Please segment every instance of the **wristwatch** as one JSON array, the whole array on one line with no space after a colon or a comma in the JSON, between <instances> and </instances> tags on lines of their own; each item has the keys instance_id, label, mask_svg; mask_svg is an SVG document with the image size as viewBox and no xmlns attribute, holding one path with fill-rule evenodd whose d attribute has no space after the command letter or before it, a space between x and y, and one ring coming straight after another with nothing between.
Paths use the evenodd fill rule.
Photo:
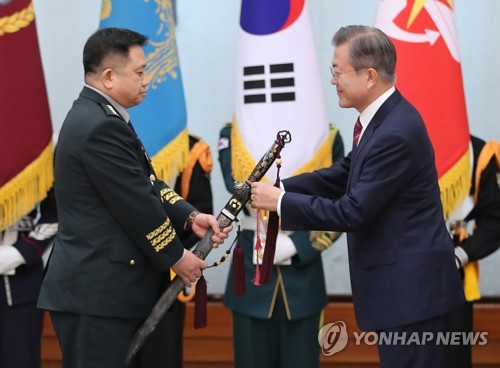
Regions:
<instances>
[{"instance_id":1,"label":"wristwatch","mask_svg":"<svg viewBox=\"0 0 500 368\"><path fill-rule=\"evenodd\" d=\"M185 230L192 230L192 227L194 223L195 218L200 212L196 210L193 210L189 215L186 221L185 228Z\"/></svg>"}]
</instances>

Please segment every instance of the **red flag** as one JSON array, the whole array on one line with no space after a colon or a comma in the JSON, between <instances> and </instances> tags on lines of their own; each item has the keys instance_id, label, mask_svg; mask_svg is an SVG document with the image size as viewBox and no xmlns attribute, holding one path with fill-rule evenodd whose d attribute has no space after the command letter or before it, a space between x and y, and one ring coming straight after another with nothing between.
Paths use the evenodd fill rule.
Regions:
<instances>
[{"instance_id":1,"label":"red flag","mask_svg":"<svg viewBox=\"0 0 500 368\"><path fill-rule=\"evenodd\" d=\"M395 44L398 58L396 71L397 77L396 87L412 102L422 115L435 151L435 159L439 180L444 211L446 217L468 194L470 187L469 132L460 62L453 4L452 0L380 0L375 25L387 34Z\"/></svg>"},{"instance_id":2,"label":"red flag","mask_svg":"<svg viewBox=\"0 0 500 368\"><path fill-rule=\"evenodd\" d=\"M11 225L45 197L53 182L53 166L52 129L43 72L38 44L33 3L29 0L14 0L4 5L0 5L0 105L0 231Z\"/></svg>"}]
</instances>

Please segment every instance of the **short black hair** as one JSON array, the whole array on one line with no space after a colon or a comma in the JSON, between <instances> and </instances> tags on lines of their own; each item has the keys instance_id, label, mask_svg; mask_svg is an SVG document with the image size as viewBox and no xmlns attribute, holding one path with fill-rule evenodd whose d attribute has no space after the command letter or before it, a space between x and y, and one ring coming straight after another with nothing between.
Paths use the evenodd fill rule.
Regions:
<instances>
[{"instance_id":1,"label":"short black hair","mask_svg":"<svg viewBox=\"0 0 500 368\"><path fill-rule=\"evenodd\" d=\"M83 62L85 75L88 73L92 73L96 72L103 61L107 56L117 56L126 60L129 56L129 50L131 46L143 46L148 39L146 36L131 30L122 28L103 28L92 34L88 39L85 44L83 52Z\"/></svg>"}]
</instances>

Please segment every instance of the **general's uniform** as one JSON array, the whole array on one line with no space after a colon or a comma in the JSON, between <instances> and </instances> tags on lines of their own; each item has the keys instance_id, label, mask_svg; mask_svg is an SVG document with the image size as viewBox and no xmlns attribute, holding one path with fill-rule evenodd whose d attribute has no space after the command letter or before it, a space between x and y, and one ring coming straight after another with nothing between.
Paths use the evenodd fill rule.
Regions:
<instances>
[{"instance_id":1,"label":"general's uniform","mask_svg":"<svg viewBox=\"0 0 500 368\"><path fill-rule=\"evenodd\" d=\"M83 356L78 364L94 363L96 367L121 367L124 363L113 360L113 356L125 355L131 337L141 322L151 311L162 289L162 274L181 258L184 248L177 234L182 232L187 218L195 208L185 201L167 185L160 189L153 184L157 183L139 140L133 130L105 97L89 87L84 87L67 116L61 129L55 154L55 190L59 215L59 228L37 306L50 312L62 346L63 360L67 358L67 367L78 368L77 362L70 360L77 354L64 344L64 335L68 335L68 339L84 339L84 336L73 336L68 328L73 324L86 324L90 327L120 332L113 341L81 341L93 346L82 345L81 350L93 351L87 356Z\"/></svg>"},{"instance_id":2,"label":"general's uniform","mask_svg":"<svg viewBox=\"0 0 500 368\"><path fill-rule=\"evenodd\" d=\"M0 290L0 367L40 368L41 340L43 321L43 312L35 307L43 276L43 268L42 255L51 243L57 231L57 214L54 194L52 189L46 198L31 212L20 219L17 223L0 234L0 246L14 246L24 258L25 263L19 266L12 272L1 275Z\"/></svg>"},{"instance_id":3,"label":"general's uniform","mask_svg":"<svg viewBox=\"0 0 500 368\"><path fill-rule=\"evenodd\" d=\"M240 237L240 243L244 250L245 258L246 293L237 297L233 293L233 269L230 270L224 298L224 305L232 310L234 336L235 368L242 368L312 367L319 366L319 348L317 338L322 310L328 302L325 284L321 252L330 246L339 234L303 231L287 233L297 250L297 254L293 256L290 265L274 265L270 283L256 286L252 282L256 269L253 259L254 238L256 226L255 214L252 219L248 210L242 219L243 227ZM234 181L231 168L231 125L227 124L220 132L219 158L226 186L229 191L234 191ZM332 149L333 162L343 157L343 144L340 136L337 132Z\"/></svg>"}]
</instances>

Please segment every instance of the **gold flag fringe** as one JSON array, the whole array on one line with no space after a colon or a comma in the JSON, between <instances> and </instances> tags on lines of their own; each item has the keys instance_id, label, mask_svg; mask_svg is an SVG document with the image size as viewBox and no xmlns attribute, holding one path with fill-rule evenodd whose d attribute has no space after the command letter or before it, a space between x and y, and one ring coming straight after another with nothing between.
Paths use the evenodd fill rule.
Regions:
<instances>
[{"instance_id":1,"label":"gold flag fringe","mask_svg":"<svg viewBox=\"0 0 500 368\"><path fill-rule=\"evenodd\" d=\"M247 179L256 165L256 163L247 149L240 134L236 120L233 117L233 121L231 129L231 154L232 170L234 179L238 181L243 181ZM314 170L332 165L332 147L336 133L337 135L337 129L332 128L321 147L318 150L312 159L297 170L293 175L297 175L302 173L315 171ZM265 177L261 180L266 181Z\"/></svg>"},{"instance_id":2,"label":"gold flag fringe","mask_svg":"<svg viewBox=\"0 0 500 368\"><path fill-rule=\"evenodd\" d=\"M184 130L155 155L152 158L152 163L158 178L168 183L172 179L176 178L179 173L186 167L189 159L189 138L187 129Z\"/></svg>"},{"instance_id":3,"label":"gold flag fringe","mask_svg":"<svg viewBox=\"0 0 500 368\"><path fill-rule=\"evenodd\" d=\"M469 194L471 186L470 149L467 149L463 156L444 174L439 179L439 184L444 217L448 218L449 214L459 205L460 205Z\"/></svg>"},{"instance_id":4,"label":"gold flag fringe","mask_svg":"<svg viewBox=\"0 0 500 368\"><path fill-rule=\"evenodd\" d=\"M304 173L311 172L318 169L331 166L333 164L332 155L332 148L336 134L338 133L338 129L331 127L328 135L325 141L322 145L318 150L313 158L295 172L294 171L293 176L298 175Z\"/></svg>"},{"instance_id":5,"label":"gold flag fringe","mask_svg":"<svg viewBox=\"0 0 500 368\"><path fill-rule=\"evenodd\" d=\"M48 192L52 186L54 181L53 160L53 142L51 140L38 157L28 165L18 174L0 188L0 231L3 231L16 222L24 215L33 209L36 204L46 198Z\"/></svg>"}]
</instances>

